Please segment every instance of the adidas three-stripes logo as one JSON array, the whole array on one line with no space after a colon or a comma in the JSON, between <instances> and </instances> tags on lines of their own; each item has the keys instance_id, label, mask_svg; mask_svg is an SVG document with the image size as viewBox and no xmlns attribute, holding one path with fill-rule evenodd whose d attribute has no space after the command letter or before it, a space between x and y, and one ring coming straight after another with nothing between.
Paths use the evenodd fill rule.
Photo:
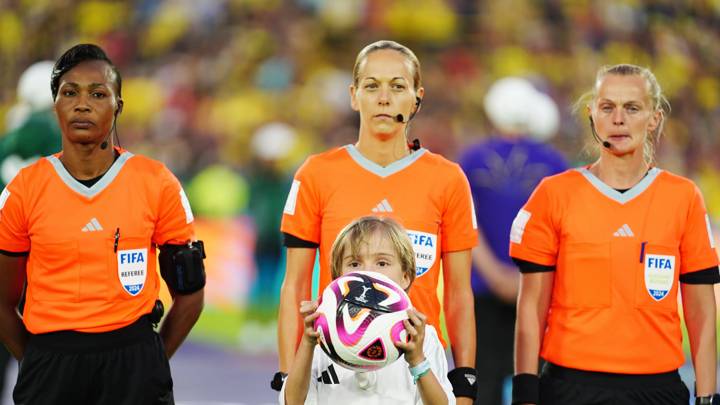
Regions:
<instances>
[{"instance_id":1,"label":"adidas three-stripes logo","mask_svg":"<svg viewBox=\"0 0 720 405\"><path fill-rule=\"evenodd\" d=\"M331 364L330 364L327 370L322 372L320 377L317 378L317 381L326 384L339 384L339 380L333 365Z\"/></svg>"},{"instance_id":2,"label":"adidas three-stripes logo","mask_svg":"<svg viewBox=\"0 0 720 405\"><path fill-rule=\"evenodd\" d=\"M376 207L372 209L372 212L376 213L381 212L393 212L393 210L387 199L383 199L380 203L378 203Z\"/></svg>"},{"instance_id":3,"label":"adidas three-stripes logo","mask_svg":"<svg viewBox=\"0 0 720 405\"><path fill-rule=\"evenodd\" d=\"M616 237L634 237L634 235L631 229L630 228L627 224L623 224L613 235Z\"/></svg>"},{"instance_id":4,"label":"adidas three-stripes logo","mask_svg":"<svg viewBox=\"0 0 720 405\"><path fill-rule=\"evenodd\" d=\"M102 231L103 229L98 220L94 217L82 228L82 232L87 232Z\"/></svg>"}]
</instances>

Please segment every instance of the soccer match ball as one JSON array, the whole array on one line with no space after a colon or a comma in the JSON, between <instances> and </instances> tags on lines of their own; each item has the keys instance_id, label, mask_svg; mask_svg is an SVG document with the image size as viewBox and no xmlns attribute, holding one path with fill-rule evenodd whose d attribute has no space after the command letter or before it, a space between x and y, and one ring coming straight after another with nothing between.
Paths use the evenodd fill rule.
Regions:
<instances>
[{"instance_id":1,"label":"soccer match ball","mask_svg":"<svg viewBox=\"0 0 720 405\"><path fill-rule=\"evenodd\" d=\"M315 329L320 333L319 344L323 351L336 363L346 368L356 371L371 371L379 369L397 360L401 353L394 345L393 341L407 341L407 334L402 321L408 318L406 310L412 307L410 299L403 289L385 275L373 272L353 272L337 278L324 290L317 311L322 314L315 321Z\"/></svg>"}]
</instances>

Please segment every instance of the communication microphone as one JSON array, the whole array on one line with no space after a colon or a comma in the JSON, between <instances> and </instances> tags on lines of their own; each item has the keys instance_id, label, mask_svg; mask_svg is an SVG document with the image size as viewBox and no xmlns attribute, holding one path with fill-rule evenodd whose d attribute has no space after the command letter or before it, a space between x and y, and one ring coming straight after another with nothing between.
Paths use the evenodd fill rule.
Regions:
<instances>
[{"instance_id":1,"label":"communication microphone","mask_svg":"<svg viewBox=\"0 0 720 405\"><path fill-rule=\"evenodd\" d=\"M111 128L109 132L102 143L101 142L100 148L103 150L107 149L108 145L108 141L113 132L116 130L116 124L117 116L119 112L119 108L118 110L117 108L114 114L113 123Z\"/></svg>"},{"instance_id":2,"label":"communication microphone","mask_svg":"<svg viewBox=\"0 0 720 405\"><path fill-rule=\"evenodd\" d=\"M406 123L408 122L404 120L404 118L403 114L400 114L400 113L395 116L395 120L400 123Z\"/></svg>"},{"instance_id":3,"label":"communication microphone","mask_svg":"<svg viewBox=\"0 0 720 405\"><path fill-rule=\"evenodd\" d=\"M612 148L612 144L608 141L606 140L602 140L597 133L594 126L594 122L591 116L588 116L592 133L595 138L601 145L607 149L611 149Z\"/></svg>"}]
</instances>

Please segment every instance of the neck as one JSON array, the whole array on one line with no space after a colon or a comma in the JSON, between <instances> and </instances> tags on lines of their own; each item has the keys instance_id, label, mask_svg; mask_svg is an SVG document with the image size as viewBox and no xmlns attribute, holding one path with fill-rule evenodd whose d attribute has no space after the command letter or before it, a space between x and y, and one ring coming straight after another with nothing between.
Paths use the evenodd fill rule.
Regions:
<instances>
[{"instance_id":1,"label":"neck","mask_svg":"<svg viewBox=\"0 0 720 405\"><path fill-rule=\"evenodd\" d=\"M114 148L109 144L107 148L103 150L98 144L71 144L63 140L63 150L60 159L64 166L73 177L80 180L85 180L92 179L101 175L107 171L114 162Z\"/></svg>"},{"instance_id":2,"label":"neck","mask_svg":"<svg viewBox=\"0 0 720 405\"><path fill-rule=\"evenodd\" d=\"M599 160L594 163L590 168L591 172L602 181L609 186L616 189L628 189L636 185L646 174L649 169L649 165L642 159L618 156L604 153Z\"/></svg>"},{"instance_id":3,"label":"neck","mask_svg":"<svg viewBox=\"0 0 720 405\"><path fill-rule=\"evenodd\" d=\"M372 134L368 133L361 128L358 141L355 146L363 156L383 167L388 165L409 155L410 151L403 131L398 131L393 134Z\"/></svg>"}]
</instances>

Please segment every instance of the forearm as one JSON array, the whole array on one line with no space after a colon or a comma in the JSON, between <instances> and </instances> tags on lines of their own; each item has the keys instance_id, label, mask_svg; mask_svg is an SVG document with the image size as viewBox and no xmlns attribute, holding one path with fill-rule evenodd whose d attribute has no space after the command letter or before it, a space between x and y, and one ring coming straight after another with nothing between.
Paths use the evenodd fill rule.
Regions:
<instances>
[{"instance_id":1,"label":"forearm","mask_svg":"<svg viewBox=\"0 0 720 405\"><path fill-rule=\"evenodd\" d=\"M539 317L535 307L530 307L527 303L519 302L515 328L515 345L514 349L515 369L515 374L537 374L539 366L539 356L542 340L541 330L544 330L544 320Z\"/></svg>"},{"instance_id":2,"label":"forearm","mask_svg":"<svg viewBox=\"0 0 720 405\"><path fill-rule=\"evenodd\" d=\"M524 274L521 278L517 307L517 313L515 329L515 374L538 374L539 356L547 320L547 315L549 310L554 276L553 272Z\"/></svg>"},{"instance_id":3,"label":"forearm","mask_svg":"<svg viewBox=\"0 0 720 405\"><path fill-rule=\"evenodd\" d=\"M475 270L485 281L492 292L503 301L509 303L514 303L517 297L519 280L519 274L514 266L510 266L500 261L489 248L483 238L480 238L479 245L472 250L472 259Z\"/></svg>"},{"instance_id":4,"label":"forearm","mask_svg":"<svg viewBox=\"0 0 720 405\"><path fill-rule=\"evenodd\" d=\"M475 354L476 346L474 305L472 305L473 299L472 291L468 283L445 290L445 315L448 334L451 342L452 352L455 367L475 367Z\"/></svg>"},{"instance_id":5,"label":"forearm","mask_svg":"<svg viewBox=\"0 0 720 405\"><path fill-rule=\"evenodd\" d=\"M498 267L493 270L481 270L480 273L484 278L491 292L501 300L506 303L511 304L516 301L518 292L519 276L517 270L498 262Z\"/></svg>"},{"instance_id":6,"label":"forearm","mask_svg":"<svg viewBox=\"0 0 720 405\"><path fill-rule=\"evenodd\" d=\"M285 402L287 405L304 404L308 393L312 368L314 345L304 340L302 340L299 346L285 384Z\"/></svg>"},{"instance_id":7,"label":"forearm","mask_svg":"<svg viewBox=\"0 0 720 405\"><path fill-rule=\"evenodd\" d=\"M0 339L5 345L12 355L18 360L22 359L24 354L27 337L27 332L21 320L15 312L14 307L3 306L0 309Z\"/></svg>"},{"instance_id":8,"label":"forearm","mask_svg":"<svg viewBox=\"0 0 720 405\"><path fill-rule=\"evenodd\" d=\"M716 392L716 312L713 285L693 285L691 286L683 286L683 301L685 322L687 327L692 359L696 378L696 396L703 396L710 395Z\"/></svg>"},{"instance_id":9,"label":"forearm","mask_svg":"<svg viewBox=\"0 0 720 405\"><path fill-rule=\"evenodd\" d=\"M423 404L432 405L443 405L448 404L448 399L446 394L438 380L436 375L431 370L417 380L417 385Z\"/></svg>"},{"instance_id":10,"label":"forearm","mask_svg":"<svg viewBox=\"0 0 720 405\"><path fill-rule=\"evenodd\" d=\"M283 284L281 291L278 319L278 347L279 367L280 371L287 372L292 368L298 341L302 333L302 320L298 312L300 301L309 299L309 293L307 298L298 293L298 288L291 288Z\"/></svg>"},{"instance_id":11,"label":"forearm","mask_svg":"<svg viewBox=\"0 0 720 405\"><path fill-rule=\"evenodd\" d=\"M303 321L299 314L300 302L310 300L312 277L312 271L315 259L316 249L302 248L288 248L285 276L281 287L278 320L278 349L279 371L286 372L291 369L296 350L303 331Z\"/></svg>"},{"instance_id":12,"label":"forearm","mask_svg":"<svg viewBox=\"0 0 720 405\"><path fill-rule=\"evenodd\" d=\"M204 290L200 290L194 293L186 295L175 294L173 303L160 329L159 333L163 341L166 353L169 359L174 354L191 330L197 321L202 311L204 304Z\"/></svg>"}]
</instances>

